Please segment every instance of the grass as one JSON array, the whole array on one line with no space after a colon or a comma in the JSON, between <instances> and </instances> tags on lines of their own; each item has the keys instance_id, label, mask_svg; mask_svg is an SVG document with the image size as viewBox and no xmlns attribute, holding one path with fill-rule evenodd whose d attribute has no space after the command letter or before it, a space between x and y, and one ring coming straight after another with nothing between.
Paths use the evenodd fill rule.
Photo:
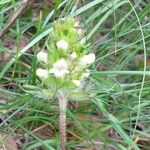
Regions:
<instances>
[{"instance_id":1,"label":"grass","mask_svg":"<svg viewBox=\"0 0 150 150\"><path fill-rule=\"evenodd\" d=\"M149 46L150 42L149 37L150 26L149 21L149 10L150 2L140 0L136 1L132 0L95 0L91 1L58 0L48 8L43 4L43 9L39 14L36 9L30 8L19 17L11 27L7 33L1 38L0 47L0 57L2 64L0 64L0 116L2 120L0 124L0 135L3 135L1 139L1 146L7 145L7 137L11 136L15 139L20 140L24 134L23 142L19 145L20 149L30 150L42 147L44 149L60 149L60 138L58 118L59 114L58 102L54 99L50 100L50 91L40 83L35 73L37 66L36 56L37 52L46 47L47 41L53 30L54 21L67 17L79 17L82 26L85 30L85 35L82 40L90 43L91 49L96 55L96 59L95 64L90 67L91 73L90 77L86 84L84 91L76 91L76 93L72 93L72 98L67 110L67 149L75 149L79 148L84 149L90 148L101 149L107 149L111 146L121 150L132 149L139 150L137 149L148 150L150 143L149 123L150 119L149 112L149 78L150 74L149 67ZM0 0L0 29L3 28L14 9L22 1L6 1ZM22 49L20 41L21 37L25 37L29 40ZM8 48L6 41L9 37L14 43L12 48ZM32 15L33 11L39 17L34 20ZM4 59L1 55L9 55L9 59Z\"/></svg>"}]
</instances>

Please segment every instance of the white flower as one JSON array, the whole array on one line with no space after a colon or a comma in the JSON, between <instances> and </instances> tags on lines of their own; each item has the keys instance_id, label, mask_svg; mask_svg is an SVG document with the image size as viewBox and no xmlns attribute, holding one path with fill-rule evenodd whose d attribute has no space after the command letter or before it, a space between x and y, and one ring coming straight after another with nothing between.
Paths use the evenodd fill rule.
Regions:
<instances>
[{"instance_id":1,"label":"white flower","mask_svg":"<svg viewBox=\"0 0 150 150\"><path fill-rule=\"evenodd\" d=\"M72 81L76 86L80 87L81 83L80 80L72 80Z\"/></svg>"},{"instance_id":2,"label":"white flower","mask_svg":"<svg viewBox=\"0 0 150 150\"><path fill-rule=\"evenodd\" d=\"M67 74L69 73L68 66L67 62L63 59L60 59L60 60L56 62L53 66L53 68L49 70L49 73L53 73L55 76L56 77L63 77Z\"/></svg>"},{"instance_id":3,"label":"white flower","mask_svg":"<svg viewBox=\"0 0 150 150\"><path fill-rule=\"evenodd\" d=\"M95 60L95 54L91 53L92 54L84 55L81 59L81 63L80 61L81 65L83 65L84 66L92 64Z\"/></svg>"},{"instance_id":4,"label":"white flower","mask_svg":"<svg viewBox=\"0 0 150 150\"><path fill-rule=\"evenodd\" d=\"M48 59L48 56L46 52L39 52L37 55L38 62L39 61L46 63Z\"/></svg>"},{"instance_id":5,"label":"white flower","mask_svg":"<svg viewBox=\"0 0 150 150\"><path fill-rule=\"evenodd\" d=\"M36 70L36 75L40 77L40 78L44 78L44 79L48 78L48 74L49 74L47 70L39 68L39 69Z\"/></svg>"},{"instance_id":6,"label":"white flower","mask_svg":"<svg viewBox=\"0 0 150 150\"><path fill-rule=\"evenodd\" d=\"M70 55L72 59L78 58L77 57L77 56L76 52L72 52L72 54Z\"/></svg>"},{"instance_id":7,"label":"white flower","mask_svg":"<svg viewBox=\"0 0 150 150\"><path fill-rule=\"evenodd\" d=\"M62 49L67 50L69 46L67 42L64 40L62 39L60 40L56 43L57 47Z\"/></svg>"},{"instance_id":8,"label":"white flower","mask_svg":"<svg viewBox=\"0 0 150 150\"><path fill-rule=\"evenodd\" d=\"M82 79L80 80L83 80L89 77L90 73L90 72L87 68L86 72L82 73L80 78Z\"/></svg>"}]
</instances>

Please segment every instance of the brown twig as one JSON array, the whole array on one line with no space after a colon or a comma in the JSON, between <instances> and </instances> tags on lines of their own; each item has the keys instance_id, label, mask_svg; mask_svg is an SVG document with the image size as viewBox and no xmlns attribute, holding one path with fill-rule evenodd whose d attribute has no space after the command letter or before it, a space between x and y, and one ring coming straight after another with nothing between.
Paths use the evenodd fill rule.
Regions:
<instances>
[{"instance_id":1,"label":"brown twig","mask_svg":"<svg viewBox=\"0 0 150 150\"><path fill-rule=\"evenodd\" d=\"M16 20L27 8L31 3L32 5L33 0L23 0L21 4L20 4L9 18L7 23L5 25L0 32L0 38L8 31L11 26Z\"/></svg>"}]
</instances>

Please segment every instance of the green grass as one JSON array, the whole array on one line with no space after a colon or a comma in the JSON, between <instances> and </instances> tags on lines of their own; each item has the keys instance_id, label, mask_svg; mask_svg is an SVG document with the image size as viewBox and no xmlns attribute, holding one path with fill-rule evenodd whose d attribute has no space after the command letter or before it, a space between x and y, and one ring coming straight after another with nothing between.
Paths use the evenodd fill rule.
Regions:
<instances>
[{"instance_id":1,"label":"green grass","mask_svg":"<svg viewBox=\"0 0 150 150\"><path fill-rule=\"evenodd\" d=\"M91 44L91 52L96 53L96 59L95 64L90 67L91 73L83 92L72 93L72 101L76 101L77 105L74 109L68 108L67 113L67 131L69 140L67 142L68 149L74 149L78 147L83 147L83 149L96 147L96 143L100 143L104 150L111 145L120 150L129 150L131 147L136 150L140 149L148 150L150 145L149 140L150 136L149 129L150 118L149 111L150 106L149 97L149 93L150 89L149 84L150 74L149 65L150 37L149 10L150 2L141 0L136 1L132 0L92 0L94 1L57 0L55 4L49 9L44 7L43 14L34 21L32 16L33 10L31 8L21 16L20 16L7 33L1 38L0 45L0 56L4 52L10 56L9 60L4 60L0 67L0 103L3 99L6 103L0 105L0 115L4 120L0 125L0 136L2 132L6 137L10 134L19 139L20 134L24 134L28 137L21 146L21 149L29 150L41 147L44 149L60 149L59 127L58 120L59 113L58 102L54 99L49 101L50 89L44 88L35 74L37 66L36 57L37 52L46 47L46 43L53 30L54 21L67 17L80 17L80 22L85 31L85 36L81 39ZM0 0L0 30L5 25L8 18L15 8L21 1ZM5 46L5 42L8 37L14 40L14 46L11 50ZM23 49L19 44L20 39L23 35L27 37L29 41ZM141 141L134 143L136 136L142 137L148 140L147 145ZM33 130L44 125L47 127L42 129L43 133L39 133L33 132ZM114 134L117 134L115 138L110 137L108 133L110 129L114 129ZM138 130L137 126L141 125L145 126L143 131ZM10 83L16 83L16 88L10 88ZM45 135L44 130L48 130L49 135ZM5 141L3 138L1 141Z\"/></svg>"}]
</instances>

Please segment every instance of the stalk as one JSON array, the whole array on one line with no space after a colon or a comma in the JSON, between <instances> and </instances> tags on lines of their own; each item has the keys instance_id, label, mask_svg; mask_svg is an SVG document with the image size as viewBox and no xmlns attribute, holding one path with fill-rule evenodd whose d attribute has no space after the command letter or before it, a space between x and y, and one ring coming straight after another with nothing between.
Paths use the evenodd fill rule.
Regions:
<instances>
[{"instance_id":1,"label":"stalk","mask_svg":"<svg viewBox=\"0 0 150 150\"><path fill-rule=\"evenodd\" d=\"M58 100L59 98L59 107L60 111L59 118L59 124L60 136L61 140L60 147L61 145L61 150L66 150L66 141L67 143L66 134L66 113L68 100L66 95L64 94L66 93L60 92L59 96Z\"/></svg>"}]
</instances>

